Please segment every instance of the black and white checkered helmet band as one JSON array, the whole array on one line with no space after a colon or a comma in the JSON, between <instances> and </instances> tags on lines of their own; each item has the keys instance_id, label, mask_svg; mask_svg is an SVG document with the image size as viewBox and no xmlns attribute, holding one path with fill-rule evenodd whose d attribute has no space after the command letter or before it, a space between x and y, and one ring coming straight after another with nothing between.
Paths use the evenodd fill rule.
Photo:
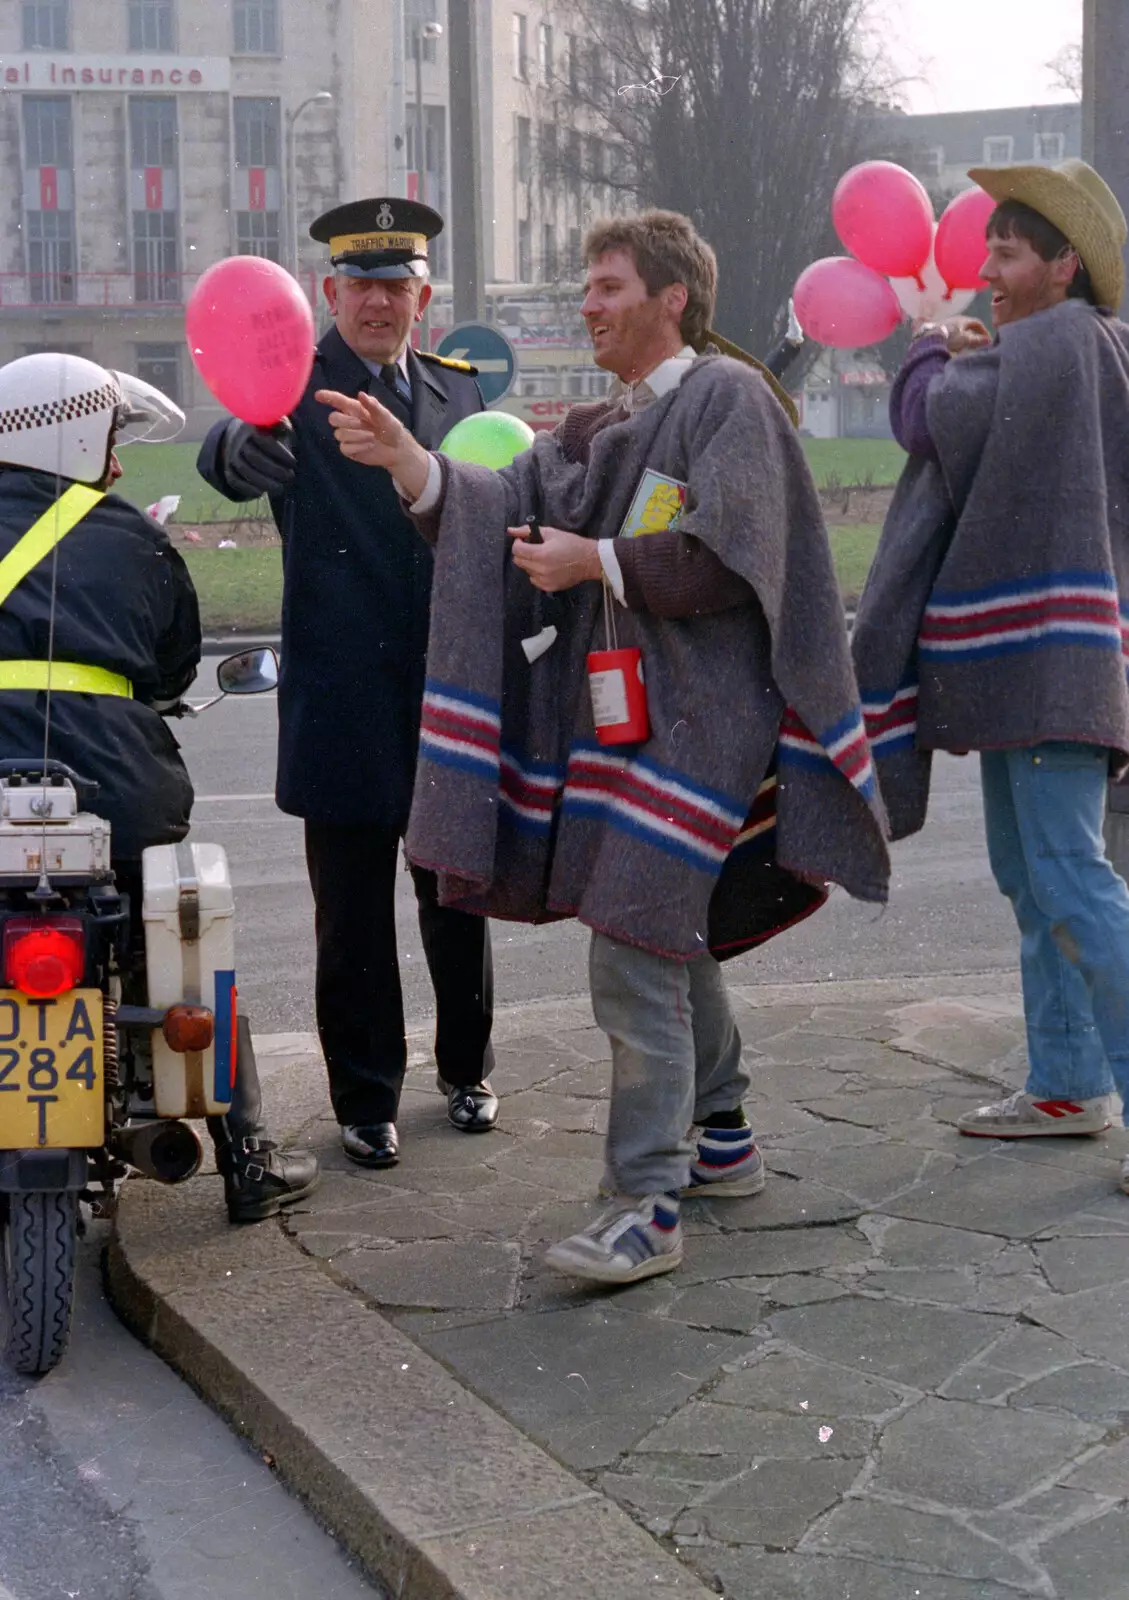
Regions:
<instances>
[{"instance_id":1,"label":"black and white checkered helmet band","mask_svg":"<svg viewBox=\"0 0 1129 1600\"><path fill-rule=\"evenodd\" d=\"M122 402L121 390L116 382L110 382L92 390L48 402L0 410L0 435L23 432L44 427L49 427L116 409Z\"/></svg>"}]
</instances>

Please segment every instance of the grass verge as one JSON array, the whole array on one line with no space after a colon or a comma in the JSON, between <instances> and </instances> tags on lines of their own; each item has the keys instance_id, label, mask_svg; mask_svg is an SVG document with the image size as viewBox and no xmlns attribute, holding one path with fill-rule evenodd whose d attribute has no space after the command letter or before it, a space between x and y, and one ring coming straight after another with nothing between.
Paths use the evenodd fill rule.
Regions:
<instances>
[{"instance_id":1,"label":"grass verge","mask_svg":"<svg viewBox=\"0 0 1129 1600\"><path fill-rule=\"evenodd\" d=\"M871 439L804 439L803 446L816 483L821 488L856 487L887 487L897 482L906 458L900 446L893 440Z\"/></svg>"},{"instance_id":2,"label":"grass verge","mask_svg":"<svg viewBox=\"0 0 1129 1600\"><path fill-rule=\"evenodd\" d=\"M277 632L280 623L282 582L281 551L277 548L242 550L181 550L197 590L204 634Z\"/></svg>"},{"instance_id":3,"label":"grass verge","mask_svg":"<svg viewBox=\"0 0 1129 1600\"><path fill-rule=\"evenodd\" d=\"M865 583L881 531L879 527L866 525L830 527L829 535L837 578L845 602L849 607L856 603Z\"/></svg>"},{"instance_id":4,"label":"grass verge","mask_svg":"<svg viewBox=\"0 0 1129 1600\"><path fill-rule=\"evenodd\" d=\"M171 493L183 497L175 521L182 524L226 522L246 518L270 518L266 500L239 505L229 502L204 483L195 470L198 445L175 443L159 445L136 444L123 450L120 456L125 474L115 491L142 508ZM819 487L889 486L897 481L905 456L894 441L858 439L826 440L804 439L804 449Z\"/></svg>"},{"instance_id":5,"label":"grass verge","mask_svg":"<svg viewBox=\"0 0 1129 1600\"><path fill-rule=\"evenodd\" d=\"M199 596L202 623L206 634L276 632L279 627L282 585L281 552L278 548L221 550L182 550ZM829 530L837 577L846 603L852 604L861 592L881 532L876 526L836 526Z\"/></svg>"}]
</instances>

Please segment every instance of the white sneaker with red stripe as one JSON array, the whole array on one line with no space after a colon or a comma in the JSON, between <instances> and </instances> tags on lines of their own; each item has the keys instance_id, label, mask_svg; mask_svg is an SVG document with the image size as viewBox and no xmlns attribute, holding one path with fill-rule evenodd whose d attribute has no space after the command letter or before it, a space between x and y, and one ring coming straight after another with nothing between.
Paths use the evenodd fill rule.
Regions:
<instances>
[{"instance_id":1,"label":"white sneaker with red stripe","mask_svg":"<svg viewBox=\"0 0 1129 1600\"><path fill-rule=\"evenodd\" d=\"M1004 1140L1031 1137L1098 1134L1111 1126L1108 1096L1086 1099L1063 1099L1035 1098L1025 1091L1019 1091L1005 1099L979 1108L960 1117L956 1126L961 1134Z\"/></svg>"}]
</instances>

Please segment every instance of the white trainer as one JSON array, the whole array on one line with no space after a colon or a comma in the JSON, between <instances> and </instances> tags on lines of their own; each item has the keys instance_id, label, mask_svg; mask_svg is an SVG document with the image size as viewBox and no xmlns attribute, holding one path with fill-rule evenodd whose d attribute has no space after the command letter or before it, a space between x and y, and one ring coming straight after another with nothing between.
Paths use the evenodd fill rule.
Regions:
<instances>
[{"instance_id":1,"label":"white trainer","mask_svg":"<svg viewBox=\"0 0 1129 1600\"><path fill-rule=\"evenodd\" d=\"M1032 1137L1099 1134L1111 1126L1108 1096L1085 1099L1037 1099L1021 1090L998 1102L983 1106L958 1118L957 1127L960 1134L1005 1140Z\"/></svg>"},{"instance_id":2,"label":"white trainer","mask_svg":"<svg viewBox=\"0 0 1129 1600\"><path fill-rule=\"evenodd\" d=\"M678 1197L667 1193L638 1198L624 1198L588 1228L550 1247L544 1256L547 1264L565 1275L608 1284L628 1284L676 1269L681 1263L683 1254Z\"/></svg>"}]
</instances>

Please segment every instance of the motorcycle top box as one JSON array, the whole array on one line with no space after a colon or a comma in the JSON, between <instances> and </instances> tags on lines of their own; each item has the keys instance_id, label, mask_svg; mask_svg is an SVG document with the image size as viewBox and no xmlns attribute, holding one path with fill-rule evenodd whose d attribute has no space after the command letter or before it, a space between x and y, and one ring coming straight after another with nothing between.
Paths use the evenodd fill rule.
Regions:
<instances>
[{"instance_id":1,"label":"motorcycle top box","mask_svg":"<svg viewBox=\"0 0 1129 1600\"><path fill-rule=\"evenodd\" d=\"M215 1020L210 1042L203 1042L208 1032L206 1022L197 1048L175 1048L165 1028L155 1027L152 1033L154 1103L157 1116L194 1118L224 1114L231 1103L236 1061L236 995L234 949L234 901L226 853L219 845L182 843L150 847L143 852L143 913L149 1005L161 1011L184 1002L207 1009Z\"/></svg>"}]
</instances>

